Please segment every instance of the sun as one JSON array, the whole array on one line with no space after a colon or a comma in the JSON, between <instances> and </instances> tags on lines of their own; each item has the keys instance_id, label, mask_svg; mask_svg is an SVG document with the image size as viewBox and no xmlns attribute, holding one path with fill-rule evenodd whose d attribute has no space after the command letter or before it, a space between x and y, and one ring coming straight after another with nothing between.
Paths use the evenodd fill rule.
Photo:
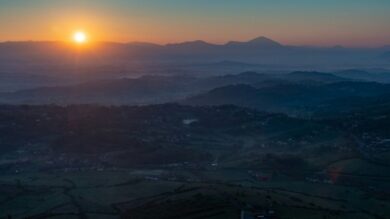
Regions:
<instances>
[{"instance_id":1,"label":"sun","mask_svg":"<svg viewBox=\"0 0 390 219\"><path fill-rule=\"evenodd\" d=\"M87 36L85 32L79 31L77 33L76 31L73 35L73 40L75 43L82 44L86 42L87 40Z\"/></svg>"}]
</instances>

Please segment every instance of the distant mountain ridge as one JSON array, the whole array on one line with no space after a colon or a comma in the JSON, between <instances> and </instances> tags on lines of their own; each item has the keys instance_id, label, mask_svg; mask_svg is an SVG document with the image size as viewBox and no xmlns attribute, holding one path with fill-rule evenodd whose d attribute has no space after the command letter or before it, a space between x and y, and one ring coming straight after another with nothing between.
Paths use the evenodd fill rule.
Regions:
<instances>
[{"instance_id":1,"label":"distant mountain ridge","mask_svg":"<svg viewBox=\"0 0 390 219\"><path fill-rule=\"evenodd\" d=\"M50 61L54 63L64 63L68 64L74 62L75 57L79 59L78 64L86 63L93 64L107 63L107 65L120 62L130 63L134 62L139 63L172 62L176 63L185 62L216 62L224 60L269 65L292 65L296 66L309 65L326 65L330 64L335 65L341 65L345 63L359 63L359 65L366 65L384 61L383 58L377 58L384 52L383 48L373 49L358 49L334 47L325 48L315 47L286 45L263 36L242 42L236 41L231 41L224 44L215 44L199 40L161 45L145 42L113 43L115 42L97 42L85 49L75 50L74 46L68 43L58 42L6 42L0 43L0 63L13 63L19 61L29 62L34 59L35 64L44 63Z\"/></svg>"}]
</instances>

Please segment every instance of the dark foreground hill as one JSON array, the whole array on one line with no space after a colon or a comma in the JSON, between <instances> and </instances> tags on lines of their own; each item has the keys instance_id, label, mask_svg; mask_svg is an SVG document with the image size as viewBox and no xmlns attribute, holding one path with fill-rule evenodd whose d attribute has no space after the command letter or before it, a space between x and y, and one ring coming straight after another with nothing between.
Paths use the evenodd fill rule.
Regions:
<instances>
[{"instance_id":1,"label":"dark foreground hill","mask_svg":"<svg viewBox=\"0 0 390 219\"><path fill-rule=\"evenodd\" d=\"M362 120L362 125L357 125L358 114L354 119L345 120L342 114L339 120L319 121L292 118L279 114L269 114L235 106L199 107L182 106L173 104L161 105L138 107L101 107L89 105L78 105L65 107L53 106L0 106L1 133L0 138L2 142L0 150L1 154L11 154L17 151L24 151L22 156L27 156L27 162L41 159L56 163L47 167L54 168L58 165L81 165L76 159L87 160L92 165L112 165L127 166L149 164L168 164L180 162L211 162L217 157L221 156L222 160L239 162L257 160L256 156L252 157L249 153L279 153L286 154L299 152L303 157L316 157L315 152L326 146L325 141L332 142L332 147L346 145L342 139L354 130L342 127L349 124L354 124L351 128L357 129L356 135L358 139L370 130L382 139L386 139L387 131L382 132L380 127L374 129L374 121ZM54 160L59 154L63 154L66 161ZM387 117L382 118L383 123L387 123ZM367 118L371 118L371 114L367 112ZM386 109L380 115L386 115ZM47 166L43 162L39 165Z\"/></svg>"},{"instance_id":2,"label":"dark foreground hill","mask_svg":"<svg viewBox=\"0 0 390 219\"><path fill-rule=\"evenodd\" d=\"M172 104L165 105L108 107L89 105L75 105L64 107L51 105L33 106L0 106L0 174L1 178L0 197L0 218L48 218L52 217L77 218L214 218L237 218L241 215L289 218L292 212L300 213L302 219L323 218L386 218L389 212L389 146L390 106L374 107L326 119L299 119L280 114L271 114L235 106L191 107Z\"/></svg>"}]
</instances>

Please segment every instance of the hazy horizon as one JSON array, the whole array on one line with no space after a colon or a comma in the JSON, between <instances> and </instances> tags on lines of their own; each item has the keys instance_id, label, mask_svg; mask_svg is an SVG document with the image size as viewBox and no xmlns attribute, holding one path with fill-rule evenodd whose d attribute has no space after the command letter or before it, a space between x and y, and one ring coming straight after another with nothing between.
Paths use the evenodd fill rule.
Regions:
<instances>
[{"instance_id":1,"label":"hazy horizon","mask_svg":"<svg viewBox=\"0 0 390 219\"><path fill-rule=\"evenodd\" d=\"M347 45L337 44L327 45L305 44L288 44L278 40L265 36L261 36L249 38L250 39L239 40L233 39L222 42L212 42L201 39L196 39L172 42L168 42L164 43L148 41L123 41L125 42L118 41L114 41L102 40L92 42L94 43L105 43L126 44L139 43L152 44L160 46L164 46L177 44L181 44L195 42L199 41L204 42L208 44L219 46L227 45L230 42L248 42L255 39L260 38L266 38L281 44L281 45L286 46L306 47L319 48L330 48L334 47L355 48L363 48L361 49L368 48L366 49L373 48L379 48L386 47L390 46L390 44L376 45ZM36 43L73 43L68 40L3 40L5 41L0 41L0 43L23 43L27 42Z\"/></svg>"},{"instance_id":2,"label":"hazy horizon","mask_svg":"<svg viewBox=\"0 0 390 219\"><path fill-rule=\"evenodd\" d=\"M390 30L388 22L390 18L390 2L382 0L374 1L365 0L337 2L333 0L325 2L301 0L292 2L277 2L246 0L241 2L229 1L216 1L210 2L202 0L194 2L170 0L145 2L136 0L128 1L119 0L109 1L101 0L95 1L87 0L74 3L42 0L24 1L12 1L0 0L0 42L9 41L68 41L74 31L81 30L87 32L91 41L120 42L150 42L158 44L164 44L200 40L216 44L223 44L231 40L240 41L246 41L257 36L264 36L287 45L333 46L338 45L349 47L378 47L390 44Z\"/></svg>"}]
</instances>

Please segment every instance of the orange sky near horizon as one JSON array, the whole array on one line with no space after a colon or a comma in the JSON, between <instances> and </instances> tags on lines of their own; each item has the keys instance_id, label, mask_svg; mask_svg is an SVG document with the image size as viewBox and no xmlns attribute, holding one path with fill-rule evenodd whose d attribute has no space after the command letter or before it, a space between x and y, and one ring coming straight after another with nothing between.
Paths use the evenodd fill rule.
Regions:
<instances>
[{"instance_id":1,"label":"orange sky near horizon","mask_svg":"<svg viewBox=\"0 0 390 219\"><path fill-rule=\"evenodd\" d=\"M285 44L294 45L305 45L328 46L340 45L355 47L374 47L390 44L390 26L388 21L390 4L380 0L374 3L363 0L357 0L356 5L346 4L339 4L334 1L334 5L318 6L305 0L298 0L296 5L289 3L272 3L262 0L244 0L240 5L235 1L226 0L224 5L217 4L220 0L211 3L204 0L198 2L167 0L145 2L134 0L125 1L121 0L88 0L70 3L61 1L35 0L27 1L15 0L11 1L0 0L0 41L71 41L75 31L85 31L88 35L89 41L131 42L136 41L162 44L196 40L203 40L213 43L222 44L231 40L246 41L259 36L265 36Z\"/></svg>"}]
</instances>

